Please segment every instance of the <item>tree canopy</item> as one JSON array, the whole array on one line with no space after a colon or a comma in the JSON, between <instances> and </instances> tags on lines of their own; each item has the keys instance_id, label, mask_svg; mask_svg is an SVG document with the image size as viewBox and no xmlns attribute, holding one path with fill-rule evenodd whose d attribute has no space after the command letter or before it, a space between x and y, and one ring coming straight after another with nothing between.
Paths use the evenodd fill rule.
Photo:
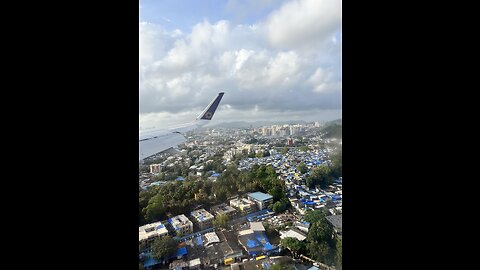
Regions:
<instances>
[{"instance_id":1,"label":"tree canopy","mask_svg":"<svg viewBox=\"0 0 480 270\"><path fill-rule=\"evenodd\" d=\"M281 245L291 250L294 255L295 256L296 256L301 253L301 251L305 250L305 243L295 238L289 237L288 237L281 240Z\"/></svg>"},{"instance_id":2,"label":"tree canopy","mask_svg":"<svg viewBox=\"0 0 480 270\"><path fill-rule=\"evenodd\" d=\"M321 188L325 188L329 186L328 185L332 184L334 180L331 169L325 164L323 164L313 169L312 173L306 177L306 184L312 189L315 185L319 185Z\"/></svg>"},{"instance_id":3,"label":"tree canopy","mask_svg":"<svg viewBox=\"0 0 480 270\"><path fill-rule=\"evenodd\" d=\"M297 170L301 172L303 174L307 173L308 169L304 162L300 162L297 167Z\"/></svg>"},{"instance_id":4,"label":"tree canopy","mask_svg":"<svg viewBox=\"0 0 480 270\"><path fill-rule=\"evenodd\" d=\"M161 238L156 238L153 243L152 246L152 255L155 259L159 260L168 258L175 254L178 243L176 240L168 236Z\"/></svg>"},{"instance_id":5,"label":"tree canopy","mask_svg":"<svg viewBox=\"0 0 480 270\"><path fill-rule=\"evenodd\" d=\"M228 226L229 216L225 214L219 214L221 215L217 215L213 221L213 225L218 228L227 228Z\"/></svg>"}]
</instances>

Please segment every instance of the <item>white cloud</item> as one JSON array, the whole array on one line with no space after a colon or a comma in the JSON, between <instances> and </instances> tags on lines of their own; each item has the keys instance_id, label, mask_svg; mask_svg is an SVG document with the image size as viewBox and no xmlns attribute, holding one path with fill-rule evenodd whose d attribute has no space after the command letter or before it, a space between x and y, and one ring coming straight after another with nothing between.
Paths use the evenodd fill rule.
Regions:
<instances>
[{"instance_id":1,"label":"white cloud","mask_svg":"<svg viewBox=\"0 0 480 270\"><path fill-rule=\"evenodd\" d=\"M193 26L191 32L184 33L179 30L166 31L156 24L140 23L140 59L141 63L140 100L141 121L145 127L150 125L161 126L174 120L178 123L182 120L194 118L219 91L226 91L221 108L222 112L215 116L216 120L233 119L251 121L258 118L293 117L320 115L322 111L339 111L341 104L341 60L340 15L327 15L327 7L331 12L336 13L336 6L327 1L319 0L320 5L308 0L288 2L264 20L252 25L234 25L229 21L224 20L212 23L205 20ZM276 31L285 26L285 32L283 36ZM322 6L322 11L306 10ZM314 30L303 28L312 26L315 20ZM291 12L304 12L303 16ZM305 21L298 20L305 16ZM290 19L290 23L283 22Z\"/></svg>"},{"instance_id":2,"label":"white cloud","mask_svg":"<svg viewBox=\"0 0 480 270\"><path fill-rule=\"evenodd\" d=\"M330 35L340 27L341 23L341 1L335 0L295 0L287 3L278 10L272 13L268 18L265 26L267 35L272 45L284 48L298 47L307 45L312 42L318 41Z\"/></svg>"}]
</instances>

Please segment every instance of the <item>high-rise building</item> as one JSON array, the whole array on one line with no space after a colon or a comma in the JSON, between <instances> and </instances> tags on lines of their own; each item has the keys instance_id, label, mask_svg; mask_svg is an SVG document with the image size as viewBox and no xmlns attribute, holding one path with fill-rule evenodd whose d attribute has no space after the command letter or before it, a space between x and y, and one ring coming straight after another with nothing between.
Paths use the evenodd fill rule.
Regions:
<instances>
[{"instance_id":1,"label":"high-rise building","mask_svg":"<svg viewBox=\"0 0 480 270\"><path fill-rule=\"evenodd\" d=\"M150 167L150 173L160 173L162 169L161 164L151 164Z\"/></svg>"}]
</instances>

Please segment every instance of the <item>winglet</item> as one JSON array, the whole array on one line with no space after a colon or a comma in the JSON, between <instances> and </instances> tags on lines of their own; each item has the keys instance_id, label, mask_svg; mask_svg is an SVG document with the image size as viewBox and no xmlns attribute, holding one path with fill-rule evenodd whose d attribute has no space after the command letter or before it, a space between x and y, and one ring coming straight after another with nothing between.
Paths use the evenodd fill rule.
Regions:
<instances>
[{"instance_id":1,"label":"winglet","mask_svg":"<svg viewBox=\"0 0 480 270\"><path fill-rule=\"evenodd\" d=\"M211 102L202 113L201 112L197 118L196 117L197 120L201 119L206 120L211 120L222 98L224 94L224 92L220 92L216 97L215 99L211 101Z\"/></svg>"}]
</instances>

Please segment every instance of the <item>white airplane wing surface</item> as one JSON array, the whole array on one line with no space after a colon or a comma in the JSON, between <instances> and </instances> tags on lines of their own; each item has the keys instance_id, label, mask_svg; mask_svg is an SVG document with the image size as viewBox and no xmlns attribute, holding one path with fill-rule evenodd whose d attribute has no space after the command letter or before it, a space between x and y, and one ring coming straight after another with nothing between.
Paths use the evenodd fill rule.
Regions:
<instances>
[{"instance_id":1,"label":"white airplane wing surface","mask_svg":"<svg viewBox=\"0 0 480 270\"><path fill-rule=\"evenodd\" d=\"M185 142L186 140L184 133L195 129L207 123L213 116L224 94L223 91L217 95L195 120L189 123L178 126L165 130L149 130L139 134L139 161L156 154L178 146L180 144Z\"/></svg>"}]
</instances>

